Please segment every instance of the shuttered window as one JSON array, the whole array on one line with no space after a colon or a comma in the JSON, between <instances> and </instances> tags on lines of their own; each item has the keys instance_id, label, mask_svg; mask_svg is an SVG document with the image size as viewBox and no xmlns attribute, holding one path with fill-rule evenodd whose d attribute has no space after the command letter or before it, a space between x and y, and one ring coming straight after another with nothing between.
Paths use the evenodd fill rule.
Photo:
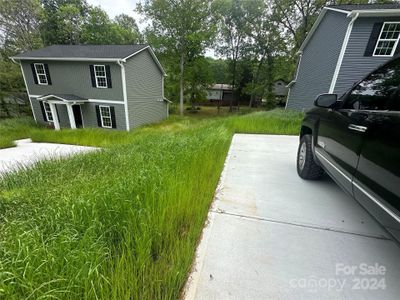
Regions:
<instances>
[{"instance_id":1,"label":"shuttered window","mask_svg":"<svg viewBox=\"0 0 400 300\"><path fill-rule=\"evenodd\" d=\"M109 106L99 106L100 111L101 123L102 127L107 128L112 128L112 122L111 111Z\"/></svg>"},{"instance_id":2,"label":"shuttered window","mask_svg":"<svg viewBox=\"0 0 400 300\"><path fill-rule=\"evenodd\" d=\"M105 65L94 65L94 70L96 82L96 87L99 88L107 88L107 81L106 70Z\"/></svg>"},{"instance_id":3,"label":"shuttered window","mask_svg":"<svg viewBox=\"0 0 400 300\"><path fill-rule=\"evenodd\" d=\"M53 122L54 120L53 121L53 116L49 103L45 102L43 102L43 106L46 118L48 122Z\"/></svg>"},{"instance_id":4,"label":"shuttered window","mask_svg":"<svg viewBox=\"0 0 400 300\"><path fill-rule=\"evenodd\" d=\"M382 27L378 40L375 47L373 56L393 56L399 40L400 30L400 22L385 22Z\"/></svg>"},{"instance_id":5,"label":"shuttered window","mask_svg":"<svg viewBox=\"0 0 400 300\"><path fill-rule=\"evenodd\" d=\"M35 63L34 65L36 73L38 84L43 85L48 85L48 81L47 76L45 69L44 64L40 63Z\"/></svg>"}]
</instances>

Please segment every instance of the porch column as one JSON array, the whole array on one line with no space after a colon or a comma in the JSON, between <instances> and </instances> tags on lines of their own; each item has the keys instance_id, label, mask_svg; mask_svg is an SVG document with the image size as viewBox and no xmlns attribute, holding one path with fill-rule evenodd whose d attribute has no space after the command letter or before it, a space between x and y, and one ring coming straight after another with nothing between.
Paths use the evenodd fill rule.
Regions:
<instances>
[{"instance_id":1,"label":"porch column","mask_svg":"<svg viewBox=\"0 0 400 300\"><path fill-rule=\"evenodd\" d=\"M71 129L76 129L76 124L73 111L72 104L68 103L66 105Z\"/></svg>"},{"instance_id":2,"label":"porch column","mask_svg":"<svg viewBox=\"0 0 400 300\"><path fill-rule=\"evenodd\" d=\"M54 126L55 130L60 130L60 126L57 112L56 107L54 103L49 102L50 109L52 114Z\"/></svg>"}]
</instances>

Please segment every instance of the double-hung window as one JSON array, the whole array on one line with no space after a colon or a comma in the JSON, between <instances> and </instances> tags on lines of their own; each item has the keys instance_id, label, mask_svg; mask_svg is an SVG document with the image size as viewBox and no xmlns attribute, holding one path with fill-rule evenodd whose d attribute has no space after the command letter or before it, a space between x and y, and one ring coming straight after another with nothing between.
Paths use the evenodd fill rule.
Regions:
<instances>
[{"instance_id":1,"label":"double-hung window","mask_svg":"<svg viewBox=\"0 0 400 300\"><path fill-rule=\"evenodd\" d=\"M53 122L53 116L49 103L45 102L43 102L43 105L46 117L48 122Z\"/></svg>"},{"instance_id":2,"label":"double-hung window","mask_svg":"<svg viewBox=\"0 0 400 300\"><path fill-rule=\"evenodd\" d=\"M393 56L399 40L400 28L400 22L385 22L382 27L379 37L374 50L373 56Z\"/></svg>"},{"instance_id":3,"label":"double-hung window","mask_svg":"<svg viewBox=\"0 0 400 300\"><path fill-rule=\"evenodd\" d=\"M38 83L41 85L48 85L48 81L44 64L40 63L35 63L34 65L36 73Z\"/></svg>"},{"instance_id":4,"label":"double-hung window","mask_svg":"<svg viewBox=\"0 0 400 300\"><path fill-rule=\"evenodd\" d=\"M94 65L94 70L96 83L96 87L99 88L107 88L107 81L106 70L105 65Z\"/></svg>"},{"instance_id":5,"label":"double-hung window","mask_svg":"<svg viewBox=\"0 0 400 300\"><path fill-rule=\"evenodd\" d=\"M100 112L101 123L102 127L107 128L112 128L112 122L111 111L109 106L99 106Z\"/></svg>"}]
</instances>

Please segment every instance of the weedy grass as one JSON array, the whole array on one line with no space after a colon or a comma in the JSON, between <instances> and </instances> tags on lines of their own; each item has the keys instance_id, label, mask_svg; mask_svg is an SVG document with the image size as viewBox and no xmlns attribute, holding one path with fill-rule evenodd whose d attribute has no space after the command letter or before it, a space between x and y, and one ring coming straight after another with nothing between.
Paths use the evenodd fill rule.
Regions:
<instances>
[{"instance_id":1,"label":"weedy grass","mask_svg":"<svg viewBox=\"0 0 400 300\"><path fill-rule=\"evenodd\" d=\"M31 118L25 117L24 118L6 119L0 121L0 149L4 148L13 147L16 145L12 142L15 140L29 137L32 130L36 129L38 127Z\"/></svg>"},{"instance_id":2,"label":"weedy grass","mask_svg":"<svg viewBox=\"0 0 400 300\"><path fill-rule=\"evenodd\" d=\"M278 133L278 119L282 118L282 134L298 131L300 122L291 124L279 111L203 121L193 121L186 118L178 118L155 125L142 128L119 139L120 144L106 141L104 150L65 159L39 162L34 168L6 175L0 182L0 298L15 299L39 299L46 298L69 299L173 299L179 298L192 264L196 248L223 165L234 132L246 131ZM75 130L79 136L96 145L103 143L104 133L89 131L88 136ZM62 139L77 140L71 132L61 131ZM276 114L270 126L264 119Z\"/></svg>"}]
</instances>

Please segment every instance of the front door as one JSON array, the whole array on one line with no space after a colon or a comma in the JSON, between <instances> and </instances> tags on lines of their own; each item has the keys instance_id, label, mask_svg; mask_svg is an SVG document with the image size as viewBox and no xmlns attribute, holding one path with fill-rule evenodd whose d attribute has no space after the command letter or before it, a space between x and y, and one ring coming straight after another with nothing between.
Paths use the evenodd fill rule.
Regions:
<instances>
[{"instance_id":1,"label":"front door","mask_svg":"<svg viewBox=\"0 0 400 300\"><path fill-rule=\"evenodd\" d=\"M83 121L82 116L81 109L80 105L73 105L72 107L76 125L77 128L82 128L83 126Z\"/></svg>"}]
</instances>

